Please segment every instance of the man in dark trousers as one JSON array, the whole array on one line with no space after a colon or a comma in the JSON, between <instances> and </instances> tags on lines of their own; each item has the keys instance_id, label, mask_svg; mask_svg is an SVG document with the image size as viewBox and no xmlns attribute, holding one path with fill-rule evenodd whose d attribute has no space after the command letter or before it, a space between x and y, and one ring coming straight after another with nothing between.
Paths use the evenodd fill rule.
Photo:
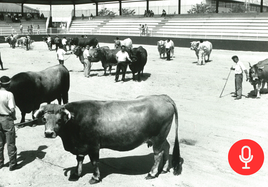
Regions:
<instances>
[{"instance_id":1,"label":"man in dark trousers","mask_svg":"<svg viewBox=\"0 0 268 187\"><path fill-rule=\"evenodd\" d=\"M233 62L234 60L235 65L231 67L231 70L234 70L235 76L235 94L234 96L236 97L235 100L238 100L242 98L242 88L243 76L243 72L245 72L246 76L246 81L248 81L249 77L248 71L247 70L242 62L238 60L240 59L236 55L232 57Z\"/></svg>"},{"instance_id":2,"label":"man in dark trousers","mask_svg":"<svg viewBox=\"0 0 268 187\"><path fill-rule=\"evenodd\" d=\"M132 61L129 56L128 51L127 53L125 45L122 45L121 48L121 50L117 52L116 57L117 62L116 73L115 80L117 83L121 69L122 71L122 81L125 81L125 74L127 69L128 63L128 61L132 62Z\"/></svg>"},{"instance_id":3,"label":"man in dark trousers","mask_svg":"<svg viewBox=\"0 0 268 187\"><path fill-rule=\"evenodd\" d=\"M9 87L10 82L10 78L6 76L2 76L0 79L0 132L0 170L4 165L4 147L6 143L9 157L9 170L12 171L16 169L18 169L17 166L17 149L15 143L15 133L14 120L16 120L15 111L15 102L13 94L6 89Z\"/></svg>"}]
</instances>

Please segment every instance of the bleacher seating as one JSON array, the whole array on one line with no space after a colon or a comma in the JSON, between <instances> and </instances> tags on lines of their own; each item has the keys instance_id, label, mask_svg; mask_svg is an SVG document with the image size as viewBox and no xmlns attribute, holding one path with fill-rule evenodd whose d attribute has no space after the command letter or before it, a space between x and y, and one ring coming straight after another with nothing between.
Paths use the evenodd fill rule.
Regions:
<instances>
[{"instance_id":1,"label":"bleacher seating","mask_svg":"<svg viewBox=\"0 0 268 187\"><path fill-rule=\"evenodd\" d=\"M72 24L69 30L69 34L92 34L93 30L97 28L98 26L103 25L101 24L105 21L103 20L75 20L77 19L73 20Z\"/></svg>"},{"instance_id":2,"label":"bleacher seating","mask_svg":"<svg viewBox=\"0 0 268 187\"><path fill-rule=\"evenodd\" d=\"M262 17L227 17L229 18L223 17L219 17L217 18L208 18L204 19L200 18L190 18L184 19L180 18L176 18L168 20L165 25L156 32L155 35L169 36L171 37L205 39L223 39L246 40L268 40L268 18Z\"/></svg>"}]
</instances>

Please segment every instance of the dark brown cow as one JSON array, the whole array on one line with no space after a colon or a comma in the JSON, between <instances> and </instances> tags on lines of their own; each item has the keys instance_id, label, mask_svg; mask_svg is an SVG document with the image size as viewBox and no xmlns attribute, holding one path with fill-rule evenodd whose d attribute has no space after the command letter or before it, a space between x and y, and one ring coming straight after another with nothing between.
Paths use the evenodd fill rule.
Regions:
<instances>
[{"instance_id":1,"label":"dark brown cow","mask_svg":"<svg viewBox=\"0 0 268 187\"><path fill-rule=\"evenodd\" d=\"M158 169L161 161L163 158L162 167L162 173L169 172L169 150L170 146L167 140L167 137L171 128L174 114L175 116L176 132L172 164L174 168L174 174L179 175L182 170L182 160L180 156L180 151L178 137L178 115L176 105L172 99L166 95L155 95L151 96L139 97L137 99L124 101L99 101L93 100L73 102L63 106L57 105L47 105L43 106L35 113L35 117L40 118L45 118L45 137L53 137L60 136L65 150L77 156L77 166L74 173L70 174L70 180L78 180L82 173L82 166L85 155L89 156L94 169L92 178L89 182L92 184L100 182L101 180L99 168L99 149L106 148L119 151L129 151L147 142L148 146L153 146L154 156L155 163L145 179L151 179L157 177L159 173Z\"/></svg>"},{"instance_id":2,"label":"dark brown cow","mask_svg":"<svg viewBox=\"0 0 268 187\"><path fill-rule=\"evenodd\" d=\"M54 100L57 99L60 105L62 99L64 104L68 102L68 93L70 81L69 72L65 66L61 65L56 65L39 72L25 72L19 73L15 75L11 78L11 81L9 89L13 94L15 99L16 104L19 108L21 112L22 117L20 122L25 122L25 117L26 113L29 113L38 109L41 103L45 102L49 103Z\"/></svg>"}]
</instances>

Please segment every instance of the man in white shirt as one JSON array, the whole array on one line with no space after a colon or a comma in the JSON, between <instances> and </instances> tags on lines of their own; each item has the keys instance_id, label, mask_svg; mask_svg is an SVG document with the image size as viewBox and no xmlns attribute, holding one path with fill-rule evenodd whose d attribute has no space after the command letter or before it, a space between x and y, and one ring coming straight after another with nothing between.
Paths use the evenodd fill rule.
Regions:
<instances>
[{"instance_id":1,"label":"man in white shirt","mask_svg":"<svg viewBox=\"0 0 268 187\"><path fill-rule=\"evenodd\" d=\"M63 50L63 46L61 45L59 45L59 49L57 51L57 56L59 63L63 65L64 63L64 55L67 53Z\"/></svg>"},{"instance_id":2,"label":"man in white shirt","mask_svg":"<svg viewBox=\"0 0 268 187\"><path fill-rule=\"evenodd\" d=\"M4 165L4 147L7 143L7 147L9 159L9 170L12 171L16 169L18 169L17 166L17 149L15 143L15 137L16 137L15 133L14 120L16 120L15 109L16 106L15 103L14 97L12 93L6 90L9 86L10 82L10 78L6 76L2 76L0 79L0 132L0 170Z\"/></svg>"},{"instance_id":3,"label":"man in white shirt","mask_svg":"<svg viewBox=\"0 0 268 187\"><path fill-rule=\"evenodd\" d=\"M122 69L122 81L125 81L125 74L127 69L128 61L132 62L132 61L129 56L128 51L127 53L126 48L123 44L121 47L121 50L117 52L116 56L117 62L116 73L115 80L117 83L119 76L119 75Z\"/></svg>"},{"instance_id":4,"label":"man in white shirt","mask_svg":"<svg viewBox=\"0 0 268 187\"><path fill-rule=\"evenodd\" d=\"M91 61L89 59L89 55L90 57L89 52L90 47L91 46L87 45L83 53L84 61L84 65L83 63L84 67L84 74L86 78L87 76L87 79L90 75L91 65Z\"/></svg>"},{"instance_id":5,"label":"man in white shirt","mask_svg":"<svg viewBox=\"0 0 268 187\"><path fill-rule=\"evenodd\" d=\"M240 61L239 60L238 56L233 56L232 59L234 61L235 65L231 67L231 70L234 70L235 76L235 98L236 96L235 100L238 100L242 98L242 88L243 76L243 72L245 72L246 76L246 81L248 81L249 75L247 70L242 62Z\"/></svg>"},{"instance_id":6,"label":"man in white shirt","mask_svg":"<svg viewBox=\"0 0 268 187\"><path fill-rule=\"evenodd\" d=\"M172 45L172 44L170 40L171 39L167 39L167 41L165 45L167 57L167 60L170 61L171 60L170 57L170 52Z\"/></svg>"}]
</instances>

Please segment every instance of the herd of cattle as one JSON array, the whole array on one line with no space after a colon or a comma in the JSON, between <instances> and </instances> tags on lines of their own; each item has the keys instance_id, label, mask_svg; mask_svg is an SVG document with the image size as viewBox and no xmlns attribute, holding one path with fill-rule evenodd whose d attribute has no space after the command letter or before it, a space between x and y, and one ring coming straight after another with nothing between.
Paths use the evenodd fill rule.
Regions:
<instances>
[{"instance_id":1,"label":"herd of cattle","mask_svg":"<svg viewBox=\"0 0 268 187\"><path fill-rule=\"evenodd\" d=\"M30 49L30 45L35 41L31 40L30 36L20 36L17 34L13 36L12 34L9 36L4 37L5 40L8 44L9 42L10 47L14 48L13 49L17 46L17 47L22 46L20 47L25 47L26 50L29 50Z\"/></svg>"},{"instance_id":2,"label":"herd of cattle","mask_svg":"<svg viewBox=\"0 0 268 187\"><path fill-rule=\"evenodd\" d=\"M98 165L100 149L105 148L121 151L131 150L137 147L143 143L147 143L148 147L153 145L155 163L145 179L151 179L157 177L160 172L165 173L169 171L169 144L166 139L171 127L174 115L175 116L176 132L175 142L173 153L172 163L174 174L177 175L181 173L183 160L180 155L178 136L178 116L175 102L168 95L156 95L143 97L139 97L133 100L123 101L95 101L91 100L68 103L68 93L70 86L70 77L68 69L64 65L60 64L38 72L24 72L16 74L12 77L9 89L14 95L16 104L20 110L22 116L21 123L25 122L25 114L32 112L33 118L40 119L45 125L45 136L52 138L59 136L62 138L64 149L77 156L77 166L74 172L70 176L70 180L77 180L81 177L82 171L82 164L85 156L89 155L94 170L90 183L96 183L101 181L100 173ZM127 39L122 41L117 41L115 49L111 49L107 46L100 47L96 38L73 38L68 40L69 50L74 45L73 53L78 57L83 65L83 53L84 47L88 45L93 46L90 50L90 62L97 62L101 61L105 74L108 66L111 74L111 67L117 64L115 55L120 49L121 44L126 46L132 62L129 66L132 72L133 78L136 72L139 80L147 61L147 50L141 46L133 49L131 39ZM258 97L260 87L262 80L268 81L268 59L258 63L250 68L250 79L255 89L258 84ZM195 50L198 60L198 64L204 64L206 55L209 62L212 45L209 41L191 42L191 49ZM164 53L161 49L166 41L160 41L157 43L160 56ZM52 44L59 45L60 43L53 38L48 45L49 49L52 49ZM49 104L57 98L59 104ZM39 106L43 103L49 103L46 105ZM159 172L158 168L163 168ZM62 100L64 105L60 104ZM159 161L163 158L163 162Z\"/></svg>"}]
</instances>

